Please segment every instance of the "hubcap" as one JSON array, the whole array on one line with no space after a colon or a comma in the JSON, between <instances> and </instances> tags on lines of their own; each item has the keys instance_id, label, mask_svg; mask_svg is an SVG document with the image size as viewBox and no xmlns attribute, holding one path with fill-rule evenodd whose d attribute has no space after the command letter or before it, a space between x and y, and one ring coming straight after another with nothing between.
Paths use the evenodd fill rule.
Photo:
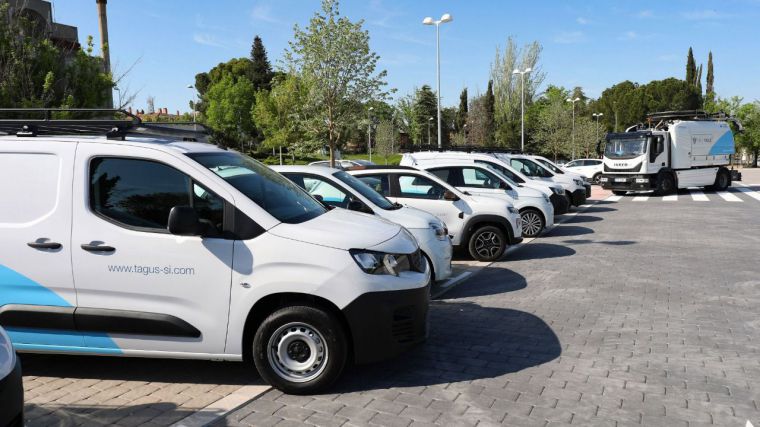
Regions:
<instances>
[{"instance_id":1,"label":"hubcap","mask_svg":"<svg viewBox=\"0 0 760 427\"><path fill-rule=\"evenodd\" d=\"M313 379L320 375L325 368L329 354L323 336L314 328L306 324L297 322L283 325L272 334L268 343L268 361L276 374L287 381L296 382L305 382Z\"/></svg>"},{"instance_id":2,"label":"hubcap","mask_svg":"<svg viewBox=\"0 0 760 427\"><path fill-rule=\"evenodd\" d=\"M540 232L542 227L542 223L541 219L537 213L533 212L526 212L521 215L522 217L522 226L524 234L529 237L534 237Z\"/></svg>"},{"instance_id":3,"label":"hubcap","mask_svg":"<svg viewBox=\"0 0 760 427\"><path fill-rule=\"evenodd\" d=\"M485 232L478 235L476 239L475 246L476 253L483 258L491 258L497 255L501 249L501 239L495 232Z\"/></svg>"}]
</instances>

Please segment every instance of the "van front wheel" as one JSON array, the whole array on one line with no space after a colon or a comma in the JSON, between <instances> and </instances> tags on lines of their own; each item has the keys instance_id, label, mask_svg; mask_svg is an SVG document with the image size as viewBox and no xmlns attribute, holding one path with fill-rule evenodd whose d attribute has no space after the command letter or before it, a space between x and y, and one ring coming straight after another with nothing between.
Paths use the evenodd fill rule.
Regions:
<instances>
[{"instance_id":1,"label":"van front wheel","mask_svg":"<svg viewBox=\"0 0 760 427\"><path fill-rule=\"evenodd\" d=\"M330 313L319 308L308 306L289 306L275 311L264 320L254 336L253 345L254 363L262 378L274 387L286 393L295 394L312 393L330 386L341 374L345 366L347 358L347 349L345 332L338 319Z\"/></svg>"}]
</instances>

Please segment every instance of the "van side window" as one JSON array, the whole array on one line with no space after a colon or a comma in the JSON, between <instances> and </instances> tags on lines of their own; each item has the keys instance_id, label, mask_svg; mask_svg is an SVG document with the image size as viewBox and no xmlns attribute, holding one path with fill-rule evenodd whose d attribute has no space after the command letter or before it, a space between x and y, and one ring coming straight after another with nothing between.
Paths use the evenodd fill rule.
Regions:
<instances>
[{"instance_id":1,"label":"van side window","mask_svg":"<svg viewBox=\"0 0 760 427\"><path fill-rule=\"evenodd\" d=\"M372 188L372 189L386 197L391 196L390 192L390 188L389 177L386 175L363 175L355 177L357 178Z\"/></svg>"},{"instance_id":2,"label":"van side window","mask_svg":"<svg viewBox=\"0 0 760 427\"><path fill-rule=\"evenodd\" d=\"M90 169L90 207L98 215L128 228L136 228L148 231L167 232L168 214L174 206L194 206L201 221L206 223L220 234L223 226L224 201L216 195L191 180L188 176L179 171L164 164L148 160L119 158L99 158L91 160Z\"/></svg>"},{"instance_id":3,"label":"van side window","mask_svg":"<svg viewBox=\"0 0 760 427\"><path fill-rule=\"evenodd\" d=\"M399 185L399 197L408 198L428 199L437 200L442 200L446 191L446 189L437 183L423 176L409 175L400 174L398 179Z\"/></svg>"}]
</instances>

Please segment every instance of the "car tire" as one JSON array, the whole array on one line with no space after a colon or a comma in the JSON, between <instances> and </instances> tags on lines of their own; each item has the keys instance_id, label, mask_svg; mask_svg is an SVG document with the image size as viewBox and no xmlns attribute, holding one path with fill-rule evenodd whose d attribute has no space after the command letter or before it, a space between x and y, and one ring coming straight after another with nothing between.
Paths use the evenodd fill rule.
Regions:
<instances>
[{"instance_id":1,"label":"car tire","mask_svg":"<svg viewBox=\"0 0 760 427\"><path fill-rule=\"evenodd\" d=\"M708 188L715 191L725 191L731 184L731 178L730 174L727 170L723 169L719 169L714 184Z\"/></svg>"},{"instance_id":2,"label":"car tire","mask_svg":"<svg viewBox=\"0 0 760 427\"><path fill-rule=\"evenodd\" d=\"M675 190L675 182L672 174L668 173L660 173L657 177L656 181L656 185L655 194L659 196L663 196L667 195L671 193Z\"/></svg>"},{"instance_id":3,"label":"car tire","mask_svg":"<svg viewBox=\"0 0 760 427\"><path fill-rule=\"evenodd\" d=\"M468 247L471 257L479 261L494 261L500 258L506 249L507 245L507 240L503 231L495 226L486 225L476 229L472 234L469 239Z\"/></svg>"},{"instance_id":4,"label":"car tire","mask_svg":"<svg viewBox=\"0 0 760 427\"><path fill-rule=\"evenodd\" d=\"M596 173L592 178L592 183L598 185L600 184L600 180L602 175L602 173Z\"/></svg>"},{"instance_id":5,"label":"car tire","mask_svg":"<svg viewBox=\"0 0 760 427\"><path fill-rule=\"evenodd\" d=\"M627 194L627 191L623 190L614 190L611 192L615 195L619 195L623 196Z\"/></svg>"},{"instance_id":6,"label":"car tire","mask_svg":"<svg viewBox=\"0 0 760 427\"><path fill-rule=\"evenodd\" d=\"M523 237L532 238L538 236L545 227L545 220L541 212L536 209L530 208L525 208L520 212L521 214Z\"/></svg>"},{"instance_id":7,"label":"car tire","mask_svg":"<svg viewBox=\"0 0 760 427\"><path fill-rule=\"evenodd\" d=\"M347 362L348 350L346 332L338 319L330 312L313 306L299 305L278 309L266 318L255 333L253 341L253 359L258 372L264 380L279 390L291 394L305 394L317 392L331 385L341 374Z\"/></svg>"}]
</instances>

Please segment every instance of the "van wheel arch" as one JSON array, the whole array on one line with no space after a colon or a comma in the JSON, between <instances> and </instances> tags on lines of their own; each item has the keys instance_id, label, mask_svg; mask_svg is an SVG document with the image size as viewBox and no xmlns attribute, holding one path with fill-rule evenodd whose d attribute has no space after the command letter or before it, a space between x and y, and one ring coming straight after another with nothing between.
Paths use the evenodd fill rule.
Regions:
<instances>
[{"instance_id":1,"label":"van wheel arch","mask_svg":"<svg viewBox=\"0 0 760 427\"><path fill-rule=\"evenodd\" d=\"M265 296L257 301L249 311L245 324L242 341L243 349L243 360L247 363L253 363L253 340L257 330L265 319L275 311L284 307L296 305L306 305L327 311L334 315L340 322L344 330L347 340L348 356L347 360L354 361L353 341L351 329L343 312L330 301L318 296L299 293L278 293Z\"/></svg>"}]
</instances>

